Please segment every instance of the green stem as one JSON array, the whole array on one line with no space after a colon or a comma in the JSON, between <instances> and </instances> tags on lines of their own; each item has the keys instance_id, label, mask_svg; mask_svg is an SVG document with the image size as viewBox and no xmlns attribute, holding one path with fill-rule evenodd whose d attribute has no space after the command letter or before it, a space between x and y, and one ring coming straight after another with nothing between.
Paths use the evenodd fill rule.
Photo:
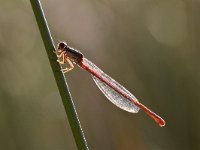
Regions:
<instances>
[{"instance_id":1,"label":"green stem","mask_svg":"<svg viewBox=\"0 0 200 150\"><path fill-rule=\"evenodd\" d=\"M80 150L87 150L88 148L84 134L82 130L81 125L79 121L78 116L76 112L75 107L73 103L72 98L70 94L66 80L63 74L60 70L61 70L61 66L56 62L57 58L54 52L53 52L55 49L51 35L50 31L49 30L47 22L45 18L43 10L41 4L39 0L30 0L34 14L35 14L36 19L46 50L51 66L53 71L58 88L61 96L66 113L72 130L73 136L74 136L77 147Z\"/></svg>"}]
</instances>

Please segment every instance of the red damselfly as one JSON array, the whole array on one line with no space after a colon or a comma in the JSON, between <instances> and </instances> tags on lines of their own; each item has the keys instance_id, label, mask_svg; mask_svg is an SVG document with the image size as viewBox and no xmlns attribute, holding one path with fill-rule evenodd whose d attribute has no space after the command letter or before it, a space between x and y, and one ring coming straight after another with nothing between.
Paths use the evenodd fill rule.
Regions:
<instances>
[{"instance_id":1,"label":"red damselfly","mask_svg":"<svg viewBox=\"0 0 200 150\"><path fill-rule=\"evenodd\" d=\"M132 113L136 113L141 109L148 115L157 123L161 126L165 126L165 121L159 116L141 103L137 100L137 98L121 85L109 76L106 74L93 63L85 58L83 54L77 50L68 46L65 42L60 42L57 47L56 52L58 59L57 61L61 64L69 63L70 67L69 67L62 69L63 73L65 73L73 69L74 67L73 63L77 64L79 66L90 73L91 74L94 81L98 87L107 98L109 100L114 104L120 108L124 110Z\"/></svg>"}]
</instances>

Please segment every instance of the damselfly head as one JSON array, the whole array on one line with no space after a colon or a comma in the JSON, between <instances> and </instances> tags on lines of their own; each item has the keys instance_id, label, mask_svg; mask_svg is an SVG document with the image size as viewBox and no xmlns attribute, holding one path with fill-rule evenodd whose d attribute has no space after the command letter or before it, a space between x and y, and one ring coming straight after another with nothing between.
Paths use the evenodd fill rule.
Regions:
<instances>
[{"instance_id":1,"label":"damselfly head","mask_svg":"<svg viewBox=\"0 0 200 150\"><path fill-rule=\"evenodd\" d=\"M58 44L57 48L58 50L62 50L68 45L64 42L61 42L59 43Z\"/></svg>"}]
</instances>

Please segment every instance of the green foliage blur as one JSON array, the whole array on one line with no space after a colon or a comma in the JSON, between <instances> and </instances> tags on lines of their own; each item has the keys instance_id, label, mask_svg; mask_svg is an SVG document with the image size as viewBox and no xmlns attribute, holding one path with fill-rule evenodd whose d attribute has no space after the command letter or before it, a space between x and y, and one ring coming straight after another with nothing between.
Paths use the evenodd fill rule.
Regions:
<instances>
[{"instance_id":1,"label":"green foliage blur","mask_svg":"<svg viewBox=\"0 0 200 150\"><path fill-rule=\"evenodd\" d=\"M101 0L97 1L89 0L78 1L68 0L42 0L44 11L55 42L65 41L71 46L78 49L90 60L132 92L141 102L163 117L166 121L166 126L161 128L141 110L138 114L132 114L119 109L109 102L94 84L89 74L76 66L74 70L66 74L71 93L90 149L102 150L200 150L200 119L199 115L200 97L199 91L200 87L199 51L200 19L200 2L194 1L170 0L166 1L144 0ZM76 147L52 73L33 12L29 1L24 0L8 1L0 0L0 127L0 149L5 150L75 150Z\"/></svg>"}]
</instances>

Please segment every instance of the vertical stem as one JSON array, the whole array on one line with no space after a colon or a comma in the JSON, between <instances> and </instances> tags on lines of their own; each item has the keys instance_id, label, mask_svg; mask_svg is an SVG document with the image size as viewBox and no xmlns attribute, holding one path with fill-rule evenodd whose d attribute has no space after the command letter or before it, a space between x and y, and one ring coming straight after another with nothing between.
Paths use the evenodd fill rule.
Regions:
<instances>
[{"instance_id":1,"label":"vertical stem","mask_svg":"<svg viewBox=\"0 0 200 150\"><path fill-rule=\"evenodd\" d=\"M63 74L60 70L61 70L61 66L56 62L57 58L55 54L53 52L55 49L51 35L43 10L41 4L39 0L30 0L34 14L35 14L36 19L44 44L54 75L63 103L68 119L70 125L72 130L73 136L74 136L77 147L80 150L87 150L88 148L87 143L82 130L81 125L79 121L78 116L76 112L75 107L72 100L71 94L70 94L66 80Z\"/></svg>"}]
</instances>

